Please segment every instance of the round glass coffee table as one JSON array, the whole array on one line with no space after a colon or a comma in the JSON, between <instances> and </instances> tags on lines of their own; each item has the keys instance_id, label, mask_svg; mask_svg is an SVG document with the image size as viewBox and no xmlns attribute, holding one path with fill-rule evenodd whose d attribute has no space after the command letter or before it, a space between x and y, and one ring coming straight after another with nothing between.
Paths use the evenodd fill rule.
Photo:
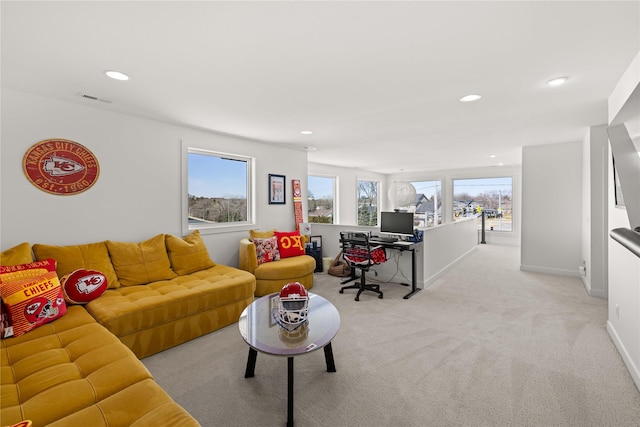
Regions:
<instances>
[{"instance_id":1,"label":"round glass coffee table","mask_svg":"<svg viewBox=\"0 0 640 427\"><path fill-rule=\"evenodd\" d=\"M309 305L307 322L296 330L290 332L277 324L276 319L272 313L277 313L279 292L258 298L242 312L239 321L239 331L245 341L250 346L246 367L245 378L253 377L258 351L267 354L277 356L284 356L288 358L288 389L287 426L293 426L293 412L294 356L302 355L323 348L325 357L327 372L336 372L331 343L340 328L340 317L336 308L328 301L322 297L309 292Z\"/></svg>"}]
</instances>

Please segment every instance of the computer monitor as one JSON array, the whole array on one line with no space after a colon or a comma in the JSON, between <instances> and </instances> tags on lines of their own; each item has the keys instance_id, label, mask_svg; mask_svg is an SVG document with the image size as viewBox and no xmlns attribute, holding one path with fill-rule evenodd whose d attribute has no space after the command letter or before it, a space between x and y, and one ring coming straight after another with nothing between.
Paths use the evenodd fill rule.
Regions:
<instances>
[{"instance_id":1,"label":"computer monitor","mask_svg":"<svg viewBox=\"0 0 640 427\"><path fill-rule=\"evenodd\" d=\"M412 236L414 232L414 215L410 212L381 212L380 231L383 233L393 234L407 236Z\"/></svg>"}]
</instances>

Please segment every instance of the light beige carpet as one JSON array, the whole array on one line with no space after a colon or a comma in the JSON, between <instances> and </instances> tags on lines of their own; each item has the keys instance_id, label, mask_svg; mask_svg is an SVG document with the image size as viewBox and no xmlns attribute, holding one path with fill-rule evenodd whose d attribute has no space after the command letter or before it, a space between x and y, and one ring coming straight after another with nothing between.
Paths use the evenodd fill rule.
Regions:
<instances>
[{"instance_id":1,"label":"light beige carpet","mask_svg":"<svg viewBox=\"0 0 640 427\"><path fill-rule=\"evenodd\" d=\"M587 296L580 279L523 272L519 270L519 247L481 245L431 286L405 301L402 297L409 289L397 284L383 284L384 300L365 292L359 302L354 302L355 290L338 293L340 279L319 273L312 291L332 301L341 314L341 328L333 343L337 373L327 373L322 350L295 359L295 424L302 426L640 426L640 395L606 331L607 301ZM143 360L160 385L204 426L281 426L286 422L287 359L258 354L255 378L244 379L248 348L234 325Z\"/></svg>"}]
</instances>

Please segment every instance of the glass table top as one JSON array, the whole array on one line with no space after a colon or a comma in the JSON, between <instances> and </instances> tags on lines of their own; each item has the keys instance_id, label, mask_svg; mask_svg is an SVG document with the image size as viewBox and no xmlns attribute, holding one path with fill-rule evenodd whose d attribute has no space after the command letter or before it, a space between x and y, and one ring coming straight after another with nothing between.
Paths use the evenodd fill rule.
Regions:
<instances>
[{"instance_id":1,"label":"glass table top","mask_svg":"<svg viewBox=\"0 0 640 427\"><path fill-rule=\"evenodd\" d=\"M278 324L274 316L277 312L279 292L258 298L242 312L239 321L239 331L246 343L255 350L265 353L278 356L289 356L307 353L323 347L330 343L337 333L340 326L340 316L335 306L319 295L309 293L309 301L308 318L305 324L290 332Z\"/></svg>"}]
</instances>

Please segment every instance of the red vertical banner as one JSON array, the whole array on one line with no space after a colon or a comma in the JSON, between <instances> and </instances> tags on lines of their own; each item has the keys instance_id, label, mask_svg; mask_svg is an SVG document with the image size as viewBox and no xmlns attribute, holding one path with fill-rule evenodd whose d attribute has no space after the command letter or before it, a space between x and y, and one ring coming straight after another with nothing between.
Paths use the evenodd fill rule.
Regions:
<instances>
[{"instance_id":1,"label":"red vertical banner","mask_svg":"<svg viewBox=\"0 0 640 427\"><path fill-rule=\"evenodd\" d=\"M292 195L293 193L293 201L295 220L295 226L296 230L299 230L299 225L303 222L302 199L301 187L300 180L294 179L292 182L293 190Z\"/></svg>"}]
</instances>

